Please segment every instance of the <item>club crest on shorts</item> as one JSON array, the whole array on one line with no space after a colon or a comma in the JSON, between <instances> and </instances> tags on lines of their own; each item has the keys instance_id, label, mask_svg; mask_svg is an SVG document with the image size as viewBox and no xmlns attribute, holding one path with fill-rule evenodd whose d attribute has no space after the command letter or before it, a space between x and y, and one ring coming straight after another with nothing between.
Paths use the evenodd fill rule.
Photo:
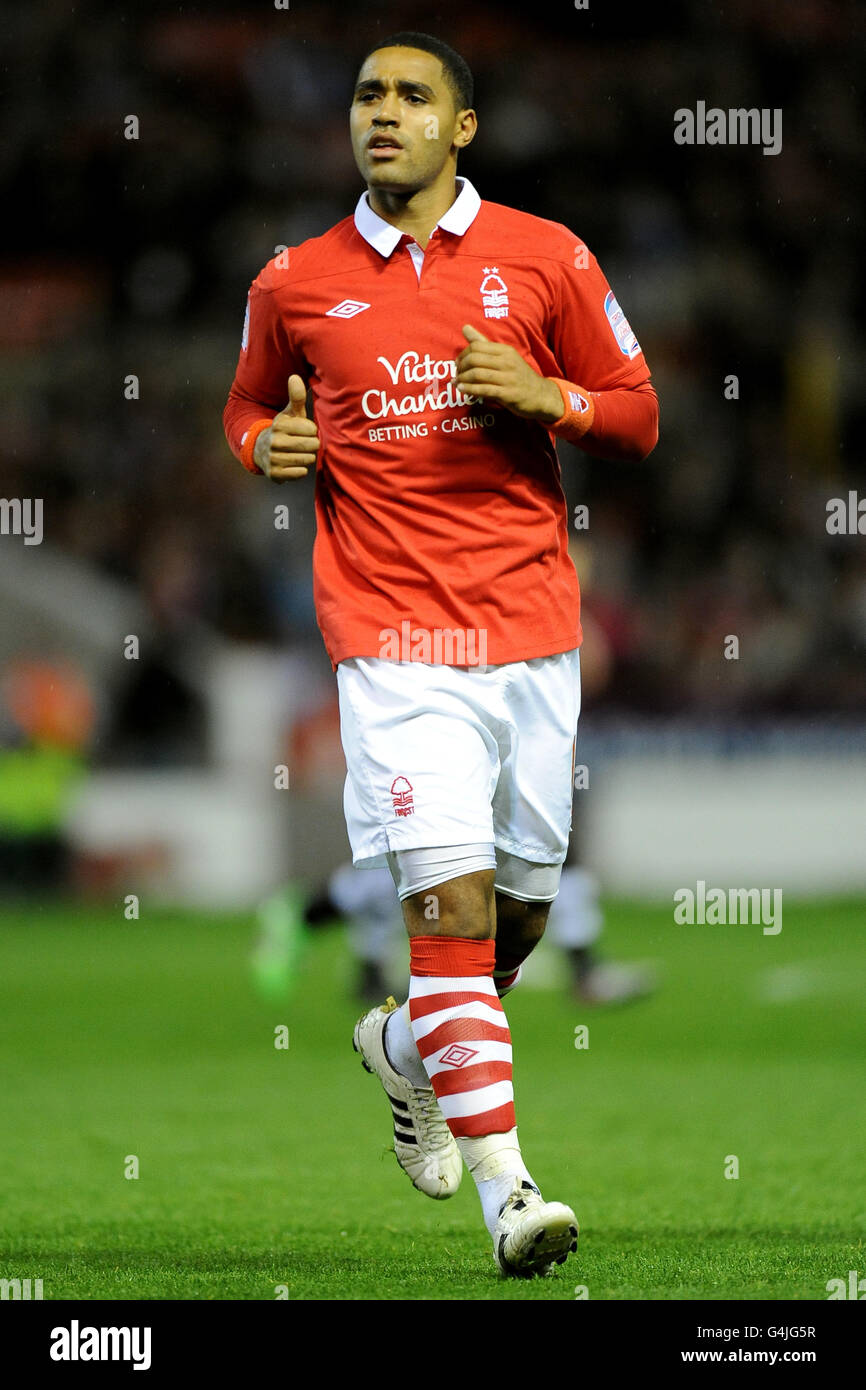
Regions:
<instances>
[{"instance_id":1,"label":"club crest on shorts","mask_svg":"<svg viewBox=\"0 0 866 1390\"><path fill-rule=\"evenodd\" d=\"M498 267L484 267L484 277L481 283L480 289L485 318L508 318L508 292L507 287L498 272Z\"/></svg>"},{"instance_id":2,"label":"club crest on shorts","mask_svg":"<svg viewBox=\"0 0 866 1390\"><path fill-rule=\"evenodd\" d=\"M414 814L413 789L408 779L401 775L394 779L390 787L395 815L403 817Z\"/></svg>"}]
</instances>

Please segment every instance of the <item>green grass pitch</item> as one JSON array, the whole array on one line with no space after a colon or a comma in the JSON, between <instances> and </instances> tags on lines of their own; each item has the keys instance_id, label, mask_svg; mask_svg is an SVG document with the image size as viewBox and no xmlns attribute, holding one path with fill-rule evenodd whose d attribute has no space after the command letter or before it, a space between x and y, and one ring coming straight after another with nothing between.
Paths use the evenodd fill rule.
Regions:
<instances>
[{"instance_id":1,"label":"green grass pitch","mask_svg":"<svg viewBox=\"0 0 866 1390\"><path fill-rule=\"evenodd\" d=\"M114 911L52 905L0 912L0 1053L3 1075L0 1134L0 1277L43 1279L44 1298L273 1299L284 1285L290 1299L574 1299L580 1285L591 1299L826 1299L827 1280L866 1270L863 1097L866 948L863 902L786 906L782 934L764 937L759 927L677 927L669 907L608 903L605 948L615 958L656 958L665 972L664 986L653 999L622 1009L595 1013L572 1003L563 989L521 987L506 1001L514 1039L517 1111L525 1157L544 1193L574 1205L582 1225L580 1252L549 1280L504 1281L497 1277L471 1179L451 1201L434 1203L412 1189L389 1151L389 1110L375 1079L364 1073L350 1047L357 1009L348 992L349 962L339 931L315 937L291 999L273 1006L254 994L248 973L251 923L243 917L144 911L137 923ZM575 1049L575 1025L589 1025L589 1048ZM289 1027L288 1050L273 1046L278 1025ZM723 1176L730 1154L740 1163L738 1179ZM139 1161L138 1179L123 1176L131 1154ZM547 947L546 972L559 966Z\"/></svg>"}]
</instances>

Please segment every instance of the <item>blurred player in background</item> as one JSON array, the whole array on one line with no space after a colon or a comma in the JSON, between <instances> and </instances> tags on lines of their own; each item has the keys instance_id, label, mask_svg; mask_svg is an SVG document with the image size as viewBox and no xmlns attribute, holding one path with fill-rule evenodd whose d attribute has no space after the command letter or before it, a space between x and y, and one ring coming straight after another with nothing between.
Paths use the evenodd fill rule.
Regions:
<instances>
[{"instance_id":1,"label":"blurred player in background","mask_svg":"<svg viewBox=\"0 0 866 1390\"><path fill-rule=\"evenodd\" d=\"M0 894L43 894L47 891L69 889L72 865L65 824L69 803L88 773L88 754L96 716L96 700L85 675L67 659L23 656L8 661L0 673Z\"/></svg>"},{"instance_id":2,"label":"blurred player in background","mask_svg":"<svg viewBox=\"0 0 866 1390\"><path fill-rule=\"evenodd\" d=\"M518 982L522 963L542 936L567 849L579 705L579 600L554 435L611 461L644 459L657 440L658 405L640 347L594 257L567 227L483 200L455 167L477 129L471 72L459 54L431 36L402 32L378 43L363 60L349 114L353 151L366 188L351 218L270 262L251 288L239 362L225 413L226 438L247 469L282 483L316 469L315 595L318 620L338 683L347 774L345 806L354 862L389 865L410 937L410 997L401 1009L392 998L360 1019L353 1039L367 1069L379 1076L392 1108L397 1159L420 1191L441 1199L457 1190L464 1161L476 1183L497 1266L506 1276L545 1273L577 1247L577 1220L569 1205L544 1201L522 1158L514 1112L511 1039L500 998ZM307 383L312 387L316 419L306 415Z\"/></svg>"}]
</instances>

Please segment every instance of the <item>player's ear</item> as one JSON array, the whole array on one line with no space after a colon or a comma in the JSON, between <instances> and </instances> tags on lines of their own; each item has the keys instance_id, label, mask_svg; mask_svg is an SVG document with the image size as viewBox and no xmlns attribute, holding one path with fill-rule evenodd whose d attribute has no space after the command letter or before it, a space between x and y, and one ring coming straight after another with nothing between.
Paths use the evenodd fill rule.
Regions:
<instances>
[{"instance_id":1,"label":"player's ear","mask_svg":"<svg viewBox=\"0 0 866 1390\"><path fill-rule=\"evenodd\" d=\"M459 148L465 148L470 144L477 130L477 118L474 110L468 108L457 114L456 127L452 143Z\"/></svg>"}]
</instances>

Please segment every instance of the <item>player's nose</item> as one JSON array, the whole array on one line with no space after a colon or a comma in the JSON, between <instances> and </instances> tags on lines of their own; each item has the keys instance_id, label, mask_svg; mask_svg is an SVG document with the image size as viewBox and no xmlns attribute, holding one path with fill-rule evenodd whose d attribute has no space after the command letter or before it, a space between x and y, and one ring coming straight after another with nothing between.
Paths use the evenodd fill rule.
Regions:
<instances>
[{"instance_id":1,"label":"player's nose","mask_svg":"<svg viewBox=\"0 0 866 1390\"><path fill-rule=\"evenodd\" d=\"M383 93L380 104L373 117L373 126L380 123L397 124L399 115L399 99L396 93L390 90Z\"/></svg>"}]
</instances>

